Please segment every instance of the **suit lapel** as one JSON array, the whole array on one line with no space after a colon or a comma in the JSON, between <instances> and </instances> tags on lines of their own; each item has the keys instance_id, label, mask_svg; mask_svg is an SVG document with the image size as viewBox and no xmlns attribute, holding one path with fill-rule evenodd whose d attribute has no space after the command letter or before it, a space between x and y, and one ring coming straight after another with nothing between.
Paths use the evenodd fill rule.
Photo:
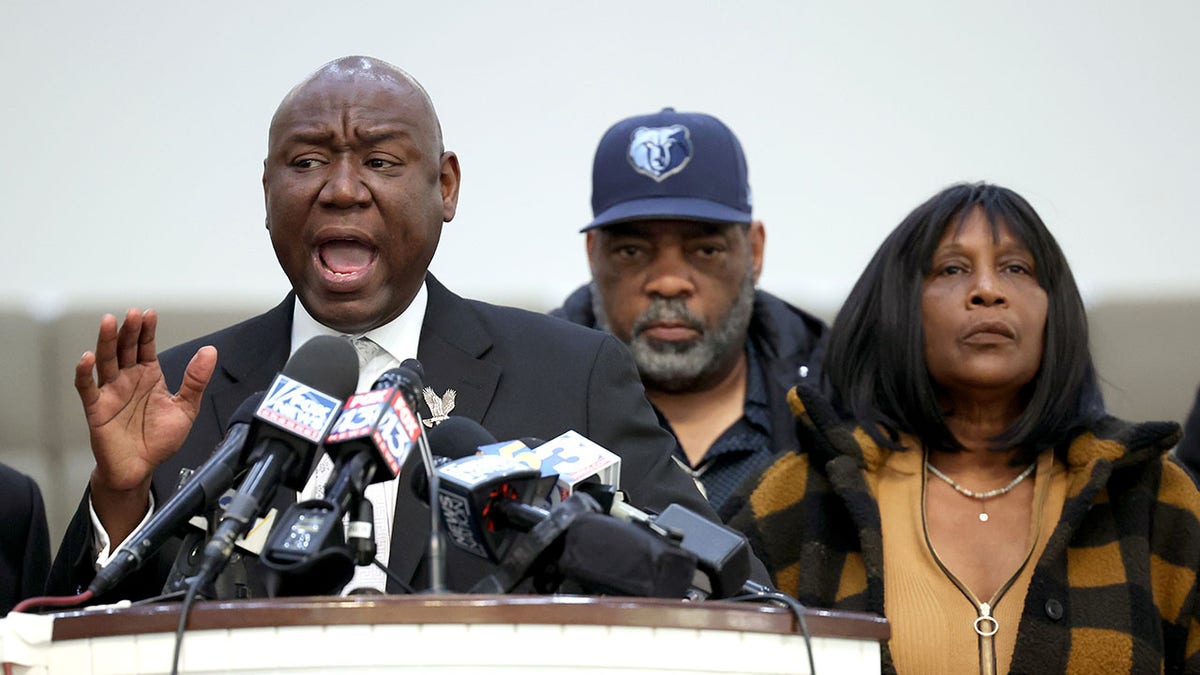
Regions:
<instances>
[{"instance_id":1,"label":"suit lapel","mask_svg":"<svg viewBox=\"0 0 1200 675\"><path fill-rule=\"evenodd\" d=\"M486 326L467 301L449 291L431 275L427 275L428 304L422 327L417 357L424 369L426 386L441 398L452 388L455 392L455 408L449 413L482 422L493 399L503 369L494 363L482 359L492 347L492 340ZM427 549L430 527L428 508L421 504L408 488L408 479L402 479L397 498L389 563L389 567L402 579L411 580ZM424 468L414 451L402 471L409 476L414 472L423 472ZM430 412L425 402L421 402L421 416L428 419Z\"/></svg>"},{"instance_id":2,"label":"suit lapel","mask_svg":"<svg viewBox=\"0 0 1200 675\"><path fill-rule=\"evenodd\" d=\"M454 414L481 421L491 403L501 374L501 367L481 359L494 345L488 330L470 304L444 287L430 275L427 279L429 299L418 348L418 358L425 372L425 384L441 398L449 388L456 392ZM422 402L421 416L427 417L431 410Z\"/></svg>"},{"instance_id":3,"label":"suit lapel","mask_svg":"<svg viewBox=\"0 0 1200 675\"><path fill-rule=\"evenodd\" d=\"M245 323L227 340L228 344L238 346L219 353L218 374L209 385L206 395L212 404L221 434L225 433L231 416L246 398L258 391L265 389L273 377L286 363L290 350L290 332L294 296L290 293L285 300L255 321Z\"/></svg>"}]
</instances>

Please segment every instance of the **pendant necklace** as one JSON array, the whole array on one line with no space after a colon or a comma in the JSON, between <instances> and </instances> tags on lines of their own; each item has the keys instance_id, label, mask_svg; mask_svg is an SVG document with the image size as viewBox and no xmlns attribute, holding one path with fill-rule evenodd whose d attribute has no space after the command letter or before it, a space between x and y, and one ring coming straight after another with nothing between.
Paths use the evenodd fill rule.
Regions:
<instances>
[{"instance_id":1,"label":"pendant necklace","mask_svg":"<svg viewBox=\"0 0 1200 675\"><path fill-rule=\"evenodd\" d=\"M926 459L925 467L934 475L948 484L955 490L964 496L980 501L980 507L979 520L986 523L989 519L989 515L986 511L986 500L1008 493L1034 472L1036 462L1032 463L1020 474L1009 483L1002 487L986 491L977 492L964 487L947 475L939 470Z\"/></svg>"}]
</instances>

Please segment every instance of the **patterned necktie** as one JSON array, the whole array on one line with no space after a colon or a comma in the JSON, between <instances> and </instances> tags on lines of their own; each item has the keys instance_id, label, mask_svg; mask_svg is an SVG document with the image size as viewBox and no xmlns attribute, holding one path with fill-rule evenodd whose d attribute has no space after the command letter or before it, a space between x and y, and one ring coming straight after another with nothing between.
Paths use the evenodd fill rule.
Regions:
<instances>
[{"instance_id":1,"label":"patterned necktie","mask_svg":"<svg viewBox=\"0 0 1200 675\"><path fill-rule=\"evenodd\" d=\"M388 485L384 483L375 483L367 486L364 496L372 503L374 514L374 537L377 547L377 559L387 561L390 551L391 523L395 500L394 496L389 499L388 494L394 495L395 485ZM352 340L359 358L359 391L365 391L371 387L376 377L389 366L395 365L395 358L377 343L364 335ZM359 566L354 569L353 576L346 589L368 586L384 591L387 580L385 574L380 570L372 566Z\"/></svg>"},{"instance_id":2,"label":"patterned necktie","mask_svg":"<svg viewBox=\"0 0 1200 675\"><path fill-rule=\"evenodd\" d=\"M312 489L305 491L311 493L313 498L320 499L324 497L327 482L332 471L333 463L327 454L322 453L308 483ZM356 338L352 338L351 342L357 353L360 373L364 372L373 360L385 353L382 347L366 336L361 336Z\"/></svg>"},{"instance_id":3,"label":"patterned necktie","mask_svg":"<svg viewBox=\"0 0 1200 675\"><path fill-rule=\"evenodd\" d=\"M361 336L351 340L358 356L360 373L366 370L372 361L384 353L382 347L366 336Z\"/></svg>"}]
</instances>

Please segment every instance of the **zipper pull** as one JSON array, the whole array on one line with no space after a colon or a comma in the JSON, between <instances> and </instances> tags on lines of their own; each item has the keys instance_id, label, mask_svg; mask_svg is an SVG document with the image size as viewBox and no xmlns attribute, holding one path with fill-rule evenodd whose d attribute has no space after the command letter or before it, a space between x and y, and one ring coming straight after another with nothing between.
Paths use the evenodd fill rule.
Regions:
<instances>
[{"instance_id":1,"label":"zipper pull","mask_svg":"<svg viewBox=\"0 0 1200 675\"><path fill-rule=\"evenodd\" d=\"M974 628L978 635L985 637L990 637L995 635L998 631L998 623L995 618L991 616L991 608L989 604L985 602L980 604L979 609L979 616L974 622Z\"/></svg>"}]
</instances>

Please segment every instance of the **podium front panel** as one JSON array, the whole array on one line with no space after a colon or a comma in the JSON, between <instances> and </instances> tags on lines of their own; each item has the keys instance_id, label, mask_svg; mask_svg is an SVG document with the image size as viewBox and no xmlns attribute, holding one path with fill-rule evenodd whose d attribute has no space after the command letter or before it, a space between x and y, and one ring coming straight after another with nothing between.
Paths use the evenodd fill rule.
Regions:
<instances>
[{"instance_id":1,"label":"podium front panel","mask_svg":"<svg viewBox=\"0 0 1200 675\"><path fill-rule=\"evenodd\" d=\"M352 669L357 673L644 673L808 673L807 651L792 613L778 608L727 602L687 603L667 600L557 596L466 596L446 595L199 602L191 614L181 653L180 673L200 674L221 673L329 673ZM169 673L179 604L161 604L23 618L54 621L49 639L12 650L11 619L1 620L0 659L17 661L14 673L106 675ZM879 673L880 644L890 636L885 620L872 615L811 611L807 615L818 673ZM8 654L22 654L22 660L9 659Z\"/></svg>"}]
</instances>

